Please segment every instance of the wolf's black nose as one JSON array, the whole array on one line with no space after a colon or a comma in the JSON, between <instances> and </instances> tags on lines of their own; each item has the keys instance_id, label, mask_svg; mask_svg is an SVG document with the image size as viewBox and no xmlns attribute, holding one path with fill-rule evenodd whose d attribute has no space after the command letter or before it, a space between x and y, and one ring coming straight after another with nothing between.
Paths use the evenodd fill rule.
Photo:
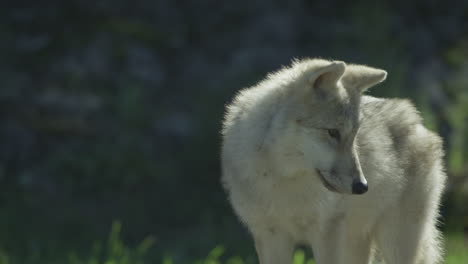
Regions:
<instances>
[{"instance_id":1,"label":"wolf's black nose","mask_svg":"<svg viewBox=\"0 0 468 264\"><path fill-rule=\"evenodd\" d=\"M358 181L360 182L354 182L352 185L352 193L355 194L363 194L367 192L368 188L368 187L367 183L365 183Z\"/></svg>"}]
</instances>

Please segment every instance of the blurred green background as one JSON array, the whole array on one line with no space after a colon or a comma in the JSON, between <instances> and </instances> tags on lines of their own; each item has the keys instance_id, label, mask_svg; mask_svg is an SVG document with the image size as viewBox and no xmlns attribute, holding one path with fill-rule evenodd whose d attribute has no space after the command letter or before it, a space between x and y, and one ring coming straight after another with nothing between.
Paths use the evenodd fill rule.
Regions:
<instances>
[{"instance_id":1,"label":"blurred green background","mask_svg":"<svg viewBox=\"0 0 468 264\"><path fill-rule=\"evenodd\" d=\"M468 1L423 1L313 1L297 0L283 1L249 0L226 1L142 0L138 1L108 0L50 0L46 1L5 1L0 7L0 263L86 263L90 264L157 263L256 263L252 239L233 214L219 181L220 124L224 106L240 88L253 85L267 73L289 63L295 57L318 57L331 58L383 68L389 72L388 80L368 93L378 96L411 98L421 111L427 126L441 134L445 140L447 169L450 178L442 209L441 226L448 239L448 263L468 263L468 40ZM309 253L298 252L295 256L295 264L305 263Z\"/></svg>"}]
</instances>

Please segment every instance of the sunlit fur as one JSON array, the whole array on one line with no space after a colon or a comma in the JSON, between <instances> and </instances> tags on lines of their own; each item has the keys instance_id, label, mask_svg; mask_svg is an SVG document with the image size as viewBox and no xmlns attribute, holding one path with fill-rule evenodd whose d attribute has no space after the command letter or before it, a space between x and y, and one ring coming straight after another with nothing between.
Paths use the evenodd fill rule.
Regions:
<instances>
[{"instance_id":1,"label":"sunlit fur","mask_svg":"<svg viewBox=\"0 0 468 264\"><path fill-rule=\"evenodd\" d=\"M364 90L386 79L386 71L365 66L318 59L308 59L293 62L291 66L271 74L255 86L241 90L227 109L222 132L222 180L235 211L252 233L261 264L290 264L293 247L299 244L311 245L317 264L355 264L369 263L376 248L387 264L441 263L441 247L439 233L436 228L439 204L446 177L443 170L441 138L423 127L419 113L408 100L394 99L382 99L361 95ZM361 195L352 195L352 182L368 182L369 190ZM339 129L340 140L331 137L327 129ZM320 179L317 170L321 171L324 181L334 188L329 191Z\"/></svg>"}]
</instances>

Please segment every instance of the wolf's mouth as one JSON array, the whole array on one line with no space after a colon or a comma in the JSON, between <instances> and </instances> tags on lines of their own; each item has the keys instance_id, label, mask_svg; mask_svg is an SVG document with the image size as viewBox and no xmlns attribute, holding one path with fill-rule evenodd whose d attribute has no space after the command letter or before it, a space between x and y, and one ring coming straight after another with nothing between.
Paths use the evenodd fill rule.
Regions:
<instances>
[{"instance_id":1,"label":"wolf's mouth","mask_svg":"<svg viewBox=\"0 0 468 264\"><path fill-rule=\"evenodd\" d=\"M329 190L333 192L338 192L338 190L327 181L323 175L320 170L316 169L316 171L319 176L319 178L324 186Z\"/></svg>"}]
</instances>

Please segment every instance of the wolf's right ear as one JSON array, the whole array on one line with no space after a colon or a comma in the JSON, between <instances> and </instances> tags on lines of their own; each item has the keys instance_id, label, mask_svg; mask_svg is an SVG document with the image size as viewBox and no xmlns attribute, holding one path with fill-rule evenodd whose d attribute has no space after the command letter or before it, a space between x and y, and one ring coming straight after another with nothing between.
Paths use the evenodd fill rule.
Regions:
<instances>
[{"instance_id":1,"label":"wolf's right ear","mask_svg":"<svg viewBox=\"0 0 468 264\"><path fill-rule=\"evenodd\" d=\"M373 86L384 81L387 76L387 72L384 70L371 67L363 65L354 65L352 64L347 66L346 71L342 79L343 84L347 87L354 89L356 89L361 93Z\"/></svg>"},{"instance_id":2,"label":"wolf's right ear","mask_svg":"<svg viewBox=\"0 0 468 264\"><path fill-rule=\"evenodd\" d=\"M330 94L334 94L338 92L338 88L337 84L340 79L343 75L345 71L346 67L345 63L341 61L335 61L330 64L316 71L314 75L310 79L311 84L314 91L320 96L325 97Z\"/></svg>"}]
</instances>

